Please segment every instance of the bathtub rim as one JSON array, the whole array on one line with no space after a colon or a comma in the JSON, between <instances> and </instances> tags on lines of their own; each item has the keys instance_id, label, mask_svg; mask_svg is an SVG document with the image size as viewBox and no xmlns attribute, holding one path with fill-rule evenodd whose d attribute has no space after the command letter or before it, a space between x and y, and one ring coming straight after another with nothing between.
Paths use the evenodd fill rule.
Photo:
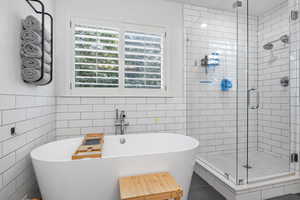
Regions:
<instances>
[{"instance_id":1,"label":"bathtub rim","mask_svg":"<svg viewBox=\"0 0 300 200\"><path fill-rule=\"evenodd\" d=\"M78 138L83 138L83 136L54 141L44 144L38 147L37 147L30 152L30 156L32 160L41 162L56 163L78 162L85 161L106 160L110 159L125 158L155 155L173 153L185 152L190 151L196 149L199 145L199 141L187 135L180 134L174 133L142 133L137 134L128 134L124 136L134 136L151 135L158 135L160 134L164 135L183 136L181 137L187 138L193 142L193 145L192 145L187 148L182 149L178 150L157 152L151 153L138 154L122 155L110 156L99 159L92 158L76 160L72 160L70 156L70 160L64 160L46 159L39 157L41 156L35 155L38 150L46 145L48 145L56 143L60 143L64 141L80 139ZM122 137L122 135L107 135L105 136L114 137L118 137L116 136Z\"/></svg>"}]
</instances>

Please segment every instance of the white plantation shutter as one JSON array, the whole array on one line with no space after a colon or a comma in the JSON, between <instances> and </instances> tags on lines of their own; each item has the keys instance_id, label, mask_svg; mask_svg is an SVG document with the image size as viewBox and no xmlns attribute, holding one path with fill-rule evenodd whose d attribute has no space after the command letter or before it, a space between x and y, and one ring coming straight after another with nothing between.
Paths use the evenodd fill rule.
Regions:
<instances>
[{"instance_id":1,"label":"white plantation shutter","mask_svg":"<svg viewBox=\"0 0 300 200\"><path fill-rule=\"evenodd\" d=\"M70 90L71 94L81 95L84 94L91 95L150 96L163 96L167 95L167 91L165 75L166 71L166 66L164 66L164 58L166 55L166 29L159 27L147 26L117 22L105 21L94 21L77 19L71 21L70 25L73 36L73 75L70 81Z\"/></svg>"},{"instance_id":2,"label":"white plantation shutter","mask_svg":"<svg viewBox=\"0 0 300 200\"><path fill-rule=\"evenodd\" d=\"M125 65L124 74L125 88L139 88L158 89L162 88L162 67L163 59L163 39L162 35L158 35L150 34L135 32L125 32L124 37L124 61Z\"/></svg>"},{"instance_id":3,"label":"white plantation shutter","mask_svg":"<svg viewBox=\"0 0 300 200\"><path fill-rule=\"evenodd\" d=\"M74 35L75 65L75 87L110 88L115 88L119 87L119 51L120 35L119 31L110 28L98 27L83 25L75 25Z\"/></svg>"}]
</instances>

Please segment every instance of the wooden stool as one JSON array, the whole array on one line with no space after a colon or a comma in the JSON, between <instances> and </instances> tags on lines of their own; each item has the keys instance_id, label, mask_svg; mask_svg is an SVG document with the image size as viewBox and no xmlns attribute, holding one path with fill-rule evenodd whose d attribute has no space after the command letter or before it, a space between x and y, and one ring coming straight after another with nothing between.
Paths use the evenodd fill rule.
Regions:
<instances>
[{"instance_id":1,"label":"wooden stool","mask_svg":"<svg viewBox=\"0 0 300 200\"><path fill-rule=\"evenodd\" d=\"M180 200L183 195L183 191L179 185L177 184L175 179L167 172L150 174L135 176L127 177L123 177L119 179L120 190L120 194L121 200L162 200L171 199Z\"/></svg>"}]
</instances>

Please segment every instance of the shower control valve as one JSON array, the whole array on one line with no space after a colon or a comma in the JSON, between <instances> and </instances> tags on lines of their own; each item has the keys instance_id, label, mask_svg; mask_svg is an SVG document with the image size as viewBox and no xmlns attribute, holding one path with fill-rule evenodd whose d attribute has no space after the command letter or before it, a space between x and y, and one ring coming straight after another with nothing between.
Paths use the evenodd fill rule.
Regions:
<instances>
[{"instance_id":1,"label":"shower control valve","mask_svg":"<svg viewBox=\"0 0 300 200\"><path fill-rule=\"evenodd\" d=\"M282 77L280 81L281 86L284 87L288 87L289 85L289 77L287 76L283 77Z\"/></svg>"}]
</instances>

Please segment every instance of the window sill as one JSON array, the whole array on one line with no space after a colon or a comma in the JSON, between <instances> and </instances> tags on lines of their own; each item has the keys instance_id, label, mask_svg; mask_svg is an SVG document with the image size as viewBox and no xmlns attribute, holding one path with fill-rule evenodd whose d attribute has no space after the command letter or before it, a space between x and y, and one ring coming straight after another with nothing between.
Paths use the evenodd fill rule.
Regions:
<instances>
[{"instance_id":1,"label":"window sill","mask_svg":"<svg viewBox=\"0 0 300 200\"><path fill-rule=\"evenodd\" d=\"M144 98L148 97L157 98L173 98L173 94L172 96L169 91L165 91L161 90L157 91L152 91L154 90L149 91L149 89L123 89L125 90L117 89L106 89L100 88L102 89L88 88L77 88L75 89L69 90L67 94L61 95L62 96L79 97L77 96L84 97L114 97L118 98L131 97L135 97Z\"/></svg>"}]
</instances>

